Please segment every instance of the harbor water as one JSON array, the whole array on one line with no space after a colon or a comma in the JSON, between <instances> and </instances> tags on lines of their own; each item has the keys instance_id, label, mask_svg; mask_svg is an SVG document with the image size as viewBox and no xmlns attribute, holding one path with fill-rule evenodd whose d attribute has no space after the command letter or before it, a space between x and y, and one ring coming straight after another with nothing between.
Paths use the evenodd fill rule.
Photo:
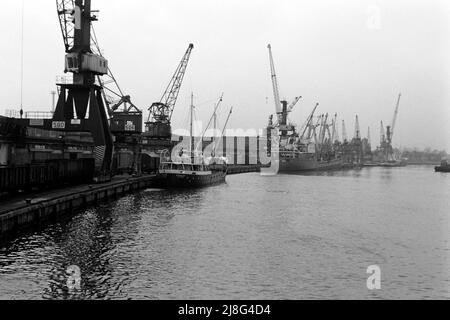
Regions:
<instances>
[{"instance_id":1,"label":"harbor water","mask_svg":"<svg viewBox=\"0 0 450 320\"><path fill-rule=\"evenodd\" d=\"M0 299L363 299L450 298L450 175L434 173L431 166L411 166L404 168L373 168L302 175L261 176L257 173L229 176L226 184L198 190L168 191L149 189L87 210L20 235L14 239L0 244ZM381 290L369 290L367 286L367 267L377 265L381 271ZM68 288L67 268L76 265L80 270L78 288Z\"/></svg>"}]
</instances>

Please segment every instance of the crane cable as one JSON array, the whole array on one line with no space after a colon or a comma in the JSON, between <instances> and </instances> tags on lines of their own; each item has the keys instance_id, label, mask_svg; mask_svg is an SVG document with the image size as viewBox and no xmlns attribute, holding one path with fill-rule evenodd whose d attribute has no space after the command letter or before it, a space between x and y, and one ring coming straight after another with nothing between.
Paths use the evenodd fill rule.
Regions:
<instances>
[{"instance_id":1,"label":"crane cable","mask_svg":"<svg viewBox=\"0 0 450 320\"><path fill-rule=\"evenodd\" d=\"M21 15L22 13L21 30L21 67L20 86L20 116L22 119L23 115L23 89L24 69L24 0L22 0L22 8Z\"/></svg>"}]
</instances>

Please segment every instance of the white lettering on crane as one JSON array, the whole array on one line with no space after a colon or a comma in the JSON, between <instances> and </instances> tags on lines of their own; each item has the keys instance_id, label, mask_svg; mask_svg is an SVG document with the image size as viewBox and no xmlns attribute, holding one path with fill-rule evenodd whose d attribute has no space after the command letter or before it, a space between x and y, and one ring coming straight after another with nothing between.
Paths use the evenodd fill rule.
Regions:
<instances>
[{"instance_id":1,"label":"white lettering on crane","mask_svg":"<svg viewBox=\"0 0 450 320\"><path fill-rule=\"evenodd\" d=\"M75 7L74 17L75 29L79 30L80 28L81 30L81 11L80 7L76 6Z\"/></svg>"}]
</instances>

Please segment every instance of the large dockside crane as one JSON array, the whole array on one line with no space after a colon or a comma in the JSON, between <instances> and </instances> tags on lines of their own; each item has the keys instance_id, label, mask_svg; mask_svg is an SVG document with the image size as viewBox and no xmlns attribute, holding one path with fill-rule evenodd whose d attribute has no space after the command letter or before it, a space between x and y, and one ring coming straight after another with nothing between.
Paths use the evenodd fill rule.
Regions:
<instances>
[{"instance_id":1,"label":"large dockside crane","mask_svg":"<svg viewBox=\"0 0 450 320\"><path fill-rule=\"evenodd\" d=\"M56 5L66 52L65 63L65 71L73 74L73 83L63 83L57 84L59 88L59 97L53 118L43 126L50 129L71 132L91 132L95 148L96 172L96 181L110 180L113 154L113 140L103 99L102 87L96 83L96 77L108 74L108 62L104 57L93 53L91 46L91 27L93 21L97 21L97 17L93 15L96 11L91 10L91 0L57 0Z\"/></svg>"},{"instance_id":2,"label":"large dockside crane","mask_svg":"<svg viewBox=\"0 0 450 320\"><path fill-rule=\"evenodd\" d=\"M194 45L190 44L163 95L159 102L153 103L149 109L150 113L148 120L146 123L146 136L148 137L162 139L170 139L172 134L171 129L171 121L178 97L183 81Z\"/></svg>"},{"instance_id":3,"label":"large dockside crane","mask_svg":"<svg viewBox=\"0 0 450 320\"><path fill-rule=\"evenodd\" d=\"M380 130L380 145L377 149L381 159L384 162L391 162L396 161L392 144L393 142L393 138L396 124L398 116L400 103L401 99L401 94L399 94L397 101L393 118L391 126L386 126L386 129L384 128L383 121L381 121Z\"/></svg>"},{"instance_id":4,"label":"large dockside crane","mask_svg":"<svg viewBox=\"0 0 450 320\"><path fill-rule=\"evenodd\" d=\"M401 99L401 94L399 94L391 126L387 126L386 129L386 156L388 161L392 161L395 160L394 157L394 153L392 144L393 140L393 137L397 120L398 116L400 103Z\"/></svg>"},{"instance_id":5,"label":"large dockside crane","mask_svg":"<svg viewBox=\"0 0 450 320\"><path fill-rule=\"evenodd\" d=\"M273 122L273 116L269 122L269 127L278 127L281 133L281 136L287 136L288 131L295 131L295 126L288 124L288 115L294 108L302 97L296 97L289 105L287 101L281 101L280 98L278 81L275 68L271 45L268 45L271 71L271 76L273 88L275 107L277 118L277 122L275 125Z\"/></svg>"}]
</instances>

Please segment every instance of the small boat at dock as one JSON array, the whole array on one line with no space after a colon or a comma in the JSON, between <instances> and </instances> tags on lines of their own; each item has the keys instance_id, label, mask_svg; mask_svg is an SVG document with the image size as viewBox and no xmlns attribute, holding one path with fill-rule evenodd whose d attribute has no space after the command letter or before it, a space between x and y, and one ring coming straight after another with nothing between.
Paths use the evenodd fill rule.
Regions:
<instances>
[{"instance_id":1,"label":"small boat at dock","mask_svg":"<svg viewBox=\"0 0 450 320\"><path fill-rule=\"evenodd\" d=\"M162 183L164 187L177 188L195 188L208 186L217 184L224 183L227 175L227 163L216 163L208 165L204 164L189 164L173 162L166 162L161 164L159 171L159 173L162 179Z\"/></svg>"},{"instance_id":2,"label":"small boat at dock","mask_svg":"<svg viewBox=\"0 0 450 320\"><path fill-rule=\"evenodd\" d=\"M186 152L182 149L179 154L179 159L167 158L167 161L161 161L159 169L159 175L162 187L169 188L196 188L209 186L224 183L228 172L228 163L227 159L223 157L219 157L215 155L217 147L216 137L213 138L214 146L210 157L205 157L202 152L195 147L193 135L193 114L194 110L193 99L193 93L191 97L190 120L190 152ZM213 118L216 124L217 110L222 100L222 96L215 107L213 115L210 122L205 130L206 132ZM222 137L232 113L231 109L222 132ZM204 134L200 140L203 141Z\"/></svg>"}]
</instances>

